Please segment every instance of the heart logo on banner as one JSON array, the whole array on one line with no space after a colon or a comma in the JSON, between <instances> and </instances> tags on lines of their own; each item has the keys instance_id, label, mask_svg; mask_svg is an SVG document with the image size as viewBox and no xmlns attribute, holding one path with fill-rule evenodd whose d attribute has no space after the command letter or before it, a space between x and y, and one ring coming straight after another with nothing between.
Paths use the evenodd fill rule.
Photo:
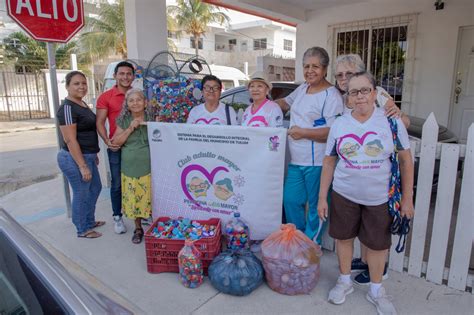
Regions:
<instances>
[{"instance_id":1,"label":"heart logo on banner","mask_svg":"<svg viewBox=\"0 0 474 315\"><path fill-rule=\"evenodd\" d=\"M351 166L353 166L353 164L343 156L340 152L340 147L343 142L344 139L348 138L352 138L358 142L362 147L363 145L365 140L369 135L374 134L372 135L376 135L378 134L372 131L368 131L361 137L356 136L358 135L352 134L348 134L340 138L337 148L337 153L338 151L339 156L341 156L343 160L344 160Z\"/></svg>"},{"instance_id":2,"label":"heart logo on banner","mask_svg":"<svg viewBox=\"0 0 474 315\"><path fill-rule=\"evenodd\" d=\"M204 123L208 125L215 120L219 121L218 120L218 118L214 118L216 117L212 118L209 120L204 119L206 118L200 118L195 121L196 124L201 121L205 122Z\"/></svg>"},{"instance_id":3,"label":"heart logo on banner","mask_svg":"<svg viewBox=\"0 0 474 315\"><path fill-rule=\"evenodd\" d=\"M229 172L229 171L226 167L220 166L219 166L215 168L209 173L203 166L195 164L191 165L190 165L183 169L181 176L181 183L182 189L184 193L188 199L193 201L193 202L196 206L201 207L191 195L188 190L186 184L186 179L188 174L193 171L197 171L203 174L205 177L210 183L212 185L216 174L221 171Z\"/></svg>"}]
</instances>

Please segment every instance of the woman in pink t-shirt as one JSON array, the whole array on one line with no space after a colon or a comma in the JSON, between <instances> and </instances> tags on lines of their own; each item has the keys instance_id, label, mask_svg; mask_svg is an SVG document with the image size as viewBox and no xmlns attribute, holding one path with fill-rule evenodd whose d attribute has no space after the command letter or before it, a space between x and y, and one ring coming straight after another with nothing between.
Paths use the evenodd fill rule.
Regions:
<instances>
[{"instance_id":1,"label":"woman in pink t-shirt","mask_svg":"<svg viewBox=\"0 0 474 315\"><path fill-rule=\"evenodd\" d=\"M262 73L255 73L252 77L248 84L248 89L253 102L244 112L241 125L247 127L283 127L283 114L278 104L268 99L267 97L273 85L267 81Z\"/></svg>"}]
</instances>

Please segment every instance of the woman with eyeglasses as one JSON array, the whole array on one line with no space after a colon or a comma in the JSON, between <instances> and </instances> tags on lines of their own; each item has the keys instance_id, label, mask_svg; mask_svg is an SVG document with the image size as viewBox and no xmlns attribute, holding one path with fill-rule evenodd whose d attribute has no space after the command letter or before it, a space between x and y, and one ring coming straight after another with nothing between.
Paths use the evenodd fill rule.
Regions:
<instances>
[{"instance_id":1,"label":"woman with eyeglasses","mask_svg":"<svg viewBox=\"0 0 474 315\"><path fill-rule=\"evenodd\" d=\"M374 77L369 73L355 73L348 81L348 98L353 110L347 112L335 121L329 132L324 160L319 194L318 215L323 220L327 220L329 208L327 200L329 189L332 182L329 235L335 239L339 264L340 275L334 288L329 292L328 301L334 304L343 304L346 296L354 291L351 279L351 261L353 253L353 243L356 236L367 248L367 260L369 268L370 286L366 298L377 307L378 314L396 314L396 310L382 286L382 277L387 254L391 244L390 227L393 219L388 210L389 186L392 164L390 157L395 148L394 141L397 145L401 177L401 187L402 195L400 205L401 216L410 219L414 213L413 200L413 163L410 152L408 134L401 119L396 119L397 130L395 142L391 126L383 110L375 106L377 95Z\"/></svg>"},{"instance_id":2,"label":"woman with eyeglasses","mask_svg":"<svg viewBox=\"0 0 474 315\"><path fill-rule=\"evenodd\" d=\"M220 99L222 87L222 83L220 79L213 75L206 75L201 82L205 103L192 108L187 119L188 124L224 125L237 125L237 116L234 109L228 105L224 104L219 101Z\"/></svg>"},{"instance_id":3,"label":"woman with eyeglasses","mask_svg":"<svg viewBox=\"0 0 474 315\"><path fill-rule=\"evenodd\" d=\"M284 186L284 194L283 199L287 223L293 223L310 238L321 244L325 224L320 224L317 212L318 195L320 184L320 178L327 136L330 128L337 116L343 112L343 101L338 89L331 84L326 78L329 64L329 56L325 49L317 46L307 49L303 56L303 71L305 82L284 99L276 100L284 112L290 110L290 128L288 132L288 141L290 156L290 160ZM310 208L306 211L307 202Z\"/></svg>"},{"instance_id":4,"label":"woman with eyeglasses","mask_svg":"<svg viewBox=\"0 0 474 315\"><path fill-rule=\"evenodd\" d=\"M363 72L367 69L360 56L356 54L338 55L335 64L335 72L336 86L340 91L343 96L345 105L345 112L351 109L352 105L348 103L348 98L346 94L350 77L356 73ZM402 112L396 105L388 92L380 86L376 86L377 100L376 105L385 109L386 116L391 117L400 117L404 123L407 129L410 123L409 117Z\"/></svg>"},{"instance_id":5,"label":"woman with eyeglasses","mask_svg":"<svg viewBox=\"0 0 474 315\"><path fill-rule=\"evenodd\" d=\"M350 99L347 94L348 84L349 79L356 73L365 71L365 65L359 55L355 54L348 54L346 55L340 55L336 60L335 67L335 74L336 84L343 96L345 105L345 111L351 111L352 106L349 102ZM403 112L397 107L392 98L382 87L376 86L376 105L384 108L386 117L400 117L407 129L410 124L410 120L408 116L403 114ZM361 272L353 278L355 282L362 285L366 285L370 282L366 255L367 251L366 247L361 243L361 258L353 258L351 269L354 272ZM384 280L388 278L388 263L386 263L383 275Z\"/></svg>"}]
</instances>

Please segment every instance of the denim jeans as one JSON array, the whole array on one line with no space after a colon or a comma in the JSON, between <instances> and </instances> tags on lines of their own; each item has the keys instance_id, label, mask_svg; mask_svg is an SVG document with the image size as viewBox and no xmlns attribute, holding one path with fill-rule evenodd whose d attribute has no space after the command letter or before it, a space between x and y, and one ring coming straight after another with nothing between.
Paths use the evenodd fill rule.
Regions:
<instances>
[{"instance_id":1,"label":"denim jeans","mask_svg":"<svg viewBox=\"0 0 474 315\"><path fill-rule=\"evenodd\" d=\"M100 177L96 163L96 158L97 154L83 154L84 159L92 174L92 179L88 182L83 181L79 168L69 151L64 150L60 150L57 155L57 159L59 167L66 177L72 189L73 194L72 203L72 221L77 230L77 234L80 235L88 231L94 227L95 223L95 215L96 203L102 188Z\"/></svg>"},{"instance_id":2,"label":"denim jeans","mask_svg":"<svg viewBox=\"0 0 474 315\"><path fill-rule=\"evenodd\" d=\"M112 206L113 214L114 215L122 216L122 205L121 182L121 150L115 151L108 149L107 150L110 168L111 178L111 183L110 194Z\"/></svg>"}]
</instances>

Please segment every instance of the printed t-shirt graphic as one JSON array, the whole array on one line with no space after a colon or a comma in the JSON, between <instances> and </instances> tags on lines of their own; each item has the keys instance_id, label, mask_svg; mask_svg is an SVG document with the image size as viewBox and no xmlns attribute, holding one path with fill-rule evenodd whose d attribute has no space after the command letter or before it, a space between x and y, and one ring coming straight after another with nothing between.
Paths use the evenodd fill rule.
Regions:
<instances>
[{"instance_id":1,"label":"printed t-shirt graphic","mask_svg":"<svg viewBox=\"0 0 474 315\"><path fill-rule=\"evenodd\" d=\"M334 175L333 190L354 202L367 205L379 205L388 201L388 187L391 170L390 156L394 149L392 135L389 123L384 114L384 109L376 108L370 118L362 124L352 117L351 113L347 113L337 119L331 127L327 142L326 155L338 156L339 158ZM407 132L401 120L397 118L398 134L401 146L399 150L409 149L409 141Z\"/></svg>"},{"instance_id":2,"label":"printed t-shirt graphic","mask_svg":"<svg viewBox=\"0 0 474 315\"><path fill-rule=\"evenodd\" d=\"M283 127L283 114L278 104L274 102L267 99L258 107L256 111L252 111L252 105L248 106L245 111L243 115L242 122L242 126L251 127Z\"/></svg>"},{"instance_id":3,"label":"printed t-shirt graphic","mask_svg":"<svg viewBox=\"0 0 474 315\"><path fill-rule=\"evenodd\" d=\"M227 125L227 120L225 108L226 105L222 103L219 103L218 107L214 112L210 112L206 109L205 104L201 104L193 108L192 109L187 120L187 124L195 124L218 125ZM235 111L232 107L229 107L229 111L230 119L232 125L237 125L237 117Z\"/></svg>"}]
</instances>

